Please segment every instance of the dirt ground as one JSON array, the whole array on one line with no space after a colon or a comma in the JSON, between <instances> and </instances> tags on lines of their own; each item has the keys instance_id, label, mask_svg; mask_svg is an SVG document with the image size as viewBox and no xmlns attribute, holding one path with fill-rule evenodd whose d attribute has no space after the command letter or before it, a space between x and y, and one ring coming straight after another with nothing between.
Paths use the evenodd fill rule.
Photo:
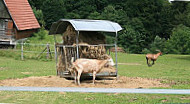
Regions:
<instances>
[{"instance_id":1,"label":"dirt ground","mask_svg":"<svg viewBox=\"0 0 190 104\"><path fill-rule=\"evenodd\" d=\"M27 86L44 87L87 87L85 88L89 87L106 88L143 88L160 87L171 87L168 85L160 83L160 80L158 79L154 79L138 78L131 78L123 76L120 76L116 81L116 78L98 78L95 82L95 84L92 84L92 80L90 79L86 79L81 81L81 85L79 86L74 83L74 80L70 80L63 78L61 78L57 76L45 76L41 77L31 77L20 79L11 79L1 80L0 82L0 86Z\"/></svg>"}]
</instances>

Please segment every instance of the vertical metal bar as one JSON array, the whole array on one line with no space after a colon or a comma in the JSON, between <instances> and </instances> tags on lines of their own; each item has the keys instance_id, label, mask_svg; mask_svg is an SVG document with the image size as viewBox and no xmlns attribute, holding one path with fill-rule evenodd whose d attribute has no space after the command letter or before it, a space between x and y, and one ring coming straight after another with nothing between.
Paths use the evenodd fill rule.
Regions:
<instances>
[{"instance_id":1,"label":"vertical metal bar","mask_svg":"<svg viewBox=\"0 0 190 104\"><path fill-rule=\"evenodd\" d=\"M21 60L25 59L23 57L23 41L22 39L21 48Z\"/></svg>"},{"instance_id":2,"label":"vertical metal bar","mask_svg":"<svg viewBox=\"0 0 190 104\"><path fill-rule=\"evenodd\" d=\"M56 43L56 38L54 34L54 42L55 52L54 50L55 54L55 57L54 55L55 59L57 59L57 49L56 45L57 41ZM57 64L57 63L56 62L56 64Z\"/></svg>"},{"instance_id":3,"label":"vertical metal bar","mask_svg":"<svg viewBox=\"0 0 190 104\"><path fill-rule=\"evenodd\" d=\"M57 67L58 60L57 55L58 57L57 52L57 47L55 43L55 55L56 67L56 71L57 77L59 73L58 72L58 65Z\"/></svg>"},{"instance_id":4,"label":"vertical metal bar","mask_svg":"<svg viewBox=\"0 0 190 104\"><path fill-rule=\"evenodd\" d=\"M118 79L118 64L117 60L118 62L117 57L117 33L116 31L115 44L115 58L116 70L116 76Z\"/></svg>"},{"instance_id":5,"label":"vertical metal bar","mask_svg":"<svg viewBox=\"0 0 190 104\"><path fill-rule=\"evenodd\" d=\"M57 49L56 42L57 44L55 34L54 37L54 45L55 51L54 50L55 54L56 67L56 71L57 77L59 73L58 70L58 65L57 67L58 59L57 55L58 57L57 53Z\"/></svg>"},{"instance_id":6,"label":"vertical metal bar","mask_svg":"<svg viewBox=\"0 0 190 104\"><path fill-rule=\"evenodd\" d=\"M55 51L55 55L56 65L57 63L57 48L55 43L54 45L54 51L55 49L54 53Z\"/></svg>"},{"instance_id":7,"label":"vertical metal bar","mask_svg":"<svg viewBox=\"0 0 190 104\"><path fill-rule=\"evenodd\" d=\"M78 46L79 42L78 40L79 36L79 31L77 31L76 41L77 51L77 60L79 57L79 44Z\"/></svg>"}]
</instances>

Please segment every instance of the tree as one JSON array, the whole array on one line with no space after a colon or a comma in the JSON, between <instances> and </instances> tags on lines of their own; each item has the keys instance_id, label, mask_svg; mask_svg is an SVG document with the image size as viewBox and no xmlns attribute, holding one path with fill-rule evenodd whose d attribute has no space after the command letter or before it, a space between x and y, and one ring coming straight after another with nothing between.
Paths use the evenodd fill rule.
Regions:
<instances>
[{"instance_id":1,"label":"tree","mask_svg":"<svg viewBox=\"0 0 190 104\"><path fill-rule=\"evenodd\" d=\"M88 15L90 16L86 17L89 19L98 19L96 20L101 19L102 19L102 18L101 14L96 11L94 12Z\"/></svg>"},{"instance_id":2,"label":"tree","mask_svg":"<svg viewBox=\"0 0 190 104\"><path fill-rule=\"evenodd\" d=\"M118 23L122 26L123 30L122 32L119 32L118 40L118 44L123 47L128 51L132 53L140 53L145 50L154 50L159 43L164 41L170 39L166 43L167 46L172 47L168 52L177 53L181 53L185 54L188 53L187 48L179 49L179 47L173 47L172 43L179 42L172 37L177 37L176 33L177 34L183 33L188 34L186 32L190 26L190 2L176 2L170 3L166 0L140 0L142 1L136 0L100 0L28 0L32 6L37 19L41 25L45 26L46 29L49 29L52 23L57 21L62 18L77 19L99 19L110 20ZM113 36L108 36L108 42L112 42L114 38ZM182 30L184 26L186 30ZM179 24L183 24L180 27Z\"/></svg>"},{"instance_id":3,"label":"tree","mask_svg":"<svg viewBox=\"0 0 190 104\"><path fill-rule=\"evenodd\" d=\"M146 41L142 38L143 36L144 35L136 31L131 27L133 26L128 25L127 24L124 28L123 32L119 35L118 44L120 45L124 48L126 52L133 53L141 53L144 46L144 41Z\"/></svg>"},{"instance_id":4,"label":"tree","mask_svg":"<svg viewBox=\"0 0 190 104\"><path fill-rule=\"evenodd\" d=\"M43 15L42 10L38 10L34 7L33 6L33 11L35 15L35 16L37 19L40 25L40 26L44 28L45 26L44 16Z\"/></svg>"},{"instance_id":5,"label":"tree","mask_svg":"<svg viewBox=\"0 0 190 104\"><path fill-rule=\"evenodd\" d=\"M182 25L179 25L175 28L173 29L171 37L168 41L167 47L168 51L168 53L183 54L190 54L190 27L185 27L187 26L180 24Z\"/></svg>"},{"instance_id":6,"label":"tree","mask_svg":"<svg viewBox=\"0 0 190 104\"><path fill-rule=\"evenodd\" d=\"M36 8L37 10L41 10L42 8L42 6L45 0L28 0L31 6Z\"/></svg>"},{"instance_id":7,"label":"tree","mask_svg":"<svg viewBox=\"0 0 190 104\"><path fill-rule=\"evenodd\" d=\"M158 36L156 36L154 40L150 45L150 49L149 49L151 53L157 53L158 50L162 51L160 52L165 52L166 50L166 41L163 37L163 39Z\"/></svg>"},{"instance_id":8,"label":"tree","mask_svg":"<svg viewBox=\"0 0 190 104\"><path fill-rule=\"evenodd\" d=\"M64 18L66 13L66 9L65 7L64 0L45 0L43 3L42 10L44 15L44 19L46 23L46 29L49 29L52 23L58 21L60 19Z\"/></svg>"}]
</instances>

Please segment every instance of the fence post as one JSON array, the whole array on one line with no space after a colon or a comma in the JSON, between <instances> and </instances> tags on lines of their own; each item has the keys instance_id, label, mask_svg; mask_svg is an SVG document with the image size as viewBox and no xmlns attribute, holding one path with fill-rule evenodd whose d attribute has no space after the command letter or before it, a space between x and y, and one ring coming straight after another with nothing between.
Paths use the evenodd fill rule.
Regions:
<instances>
[{"instance_id":1,"label":"fence post","mask_svg":"<svg viewBox=\"0 0 190 104\"><path fill-rule=\"evenodd\" d=\"M55 50L55 55L56 67L56 71L57 77L59 75L57 63L58 63L57 52L57 48L56 44L54 44Z\"/></svg>"},{"instance_id":2,"label":"fence post","mask_svg":"<svg viewBox=\"0 0 190 104\"><path fill-rule=\"evenodd\" d=\"M22 39L21 48L21 60L24 60L23 53L23 41Z\"/></svg>"},{"instance_id":3,"label":"fence post","mask_svg":"<svg viewBox=\"0 0 190 104\"><path fill-rule=\"evenodd\" d=\"M46 58L49 59L49 52L50 54L49 49L49 44L47 42L47 54Z\"/></svg>"},{"instance_id":4,"label":"fence post","mask_svg":"<svg viewBox=\"0 0 190 104\"><path fill-rule=\"evenodd\" d=\"M55 52L54 50L55 56L54 55L56 61L57 57L57 48L55 43L54 46Z\"/></svg>"}]
</instances>

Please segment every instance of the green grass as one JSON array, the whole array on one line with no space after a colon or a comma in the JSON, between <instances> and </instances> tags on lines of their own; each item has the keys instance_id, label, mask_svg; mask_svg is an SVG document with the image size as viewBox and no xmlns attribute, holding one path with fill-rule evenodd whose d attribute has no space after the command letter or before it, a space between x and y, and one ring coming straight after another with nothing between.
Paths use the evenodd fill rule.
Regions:
<instances>
[{"instance_id":1,"label":"green grass","mask_svg":"<svg viewBox=\"0 0 190 104\"><path fill-rule=\"evenodd\" d=\"M65 103L74 104L98 104L96 103L105 104L113 104L117 103L124 104L130 103L131 104L146 104L179 103L190 103L190 95L176 95L154 94L114 94L92 93L70 93L48 92L20 92L4 91L0 91L0 103L5 103L28 104L36 104L34 103L41 104L67 104ZM119 75L123 76L132 77L141 77L146 78L163 79L162 83L172 84L171 88L178 89L190 89L190 75L189 77L190 69L190 55L164 55L160 57L152 67L148 67L146 64L145 55L128 54L118 53L118 59L119 63L127 63L131 65L119 65ZM26 60L22 61L18 59L16 61L14 58L4 57L0 57L0 80L12 78L21 78L33 76L41 76L56 75L55 66L55 61L50 61Z\"/></svg>"},{"instance_id":2,"label":"green grass","mask_svg":"<svg viewBox=\"0 0 190 104\"><path fill-rule=\"evenodd\" d=\"M160 104L165 103L169 104L174 103L178 104L179 103L190 103L190 95L177 95L155 94L115 94L93 93L74 93L52 92L24 92L4 91L0 91L0 103L5 103L28 104L86 104L129 104L127 103L134 104ZM163 84L164 83L170 84L172 89L190 89L190 55L164 55L158 58L155 65L149 68L146 64L145 55L128 54L124 53L118 53L118 63L126 63L129 65L119 65L119 72L118 70L120 76L135 77L151 78L156 79L161 79ZM33 76L43 76L56 75L55 64L55 60L46 60L46 53L38 60L34 60L39 54L29 53L24 53L24 61L21 61L20 58L21 52L16 52L12 50L0 50L0 80L16 78L21 78ZM42 35L35 34L35 37L32 37L27 40L26 43L43 44L48 44L46 43L54 44L54 37L47 35L47 31L41 31L38 33ZM41 52L44 48L44 46L29 46L25 45L24 50L27 51L39 51ZM62 36L57 36L58 41L62 40ZM20 46L17 46L17 49L20 50Z\"/></svg>"},{"instance_id":3,"label":"green grass","mask_svg":"<svg viewBox=\"0 0 190 104\"><path fill-rule=\"evenodd\" d=\"M156 62L152 67L148 67L146 64L145 55L119 53L118 56L118 62L121 63L126 63L130 65L119 65L118 69L119 75L123 76L132 77L139 77L155 79L161 79L162 83L166 83L171 85L171 88L180 89L190 89L190 75L189 77L190 69L190 63L189 65L190 59L190 55L166 55L160 56ZM24 61L18 60L20 59L16 60L14 58L2 57L0 57L0 80L4 79L13 78L20 78L32 76L39 76L56 75L55 65L55 61L45 61L31 60L25 59ZM29 72L29 74L25 74L24 72Z\"/></svg>"},{"instance_id":4,"label":"green grass","mask_svg":"<svg viewBox=\"0 0 190 104\"><path fill-rule=\"evenodd\" d=\"M7 103L26 104L130 104L160 104L165 103L169 104L173 103L177 104L182 103L189 103L190 101L190 96L188 95L171 95L151 94L114 94L94 93L76 93L56 92L15 92L1 91L0 94L0 103Z\"/></svg>"},{"instance_id":5,"label":"green grass","mask_svg":"<svg viewBox=\"0 0 190 104\"><path fill-rule=\"evenodd\" d=\"M145 55L127 54L120 53L118 56L118 61L124 63L137 63L141 65L119 65L119 75L131 77L139 77L148 78L159 79L163 79L163 83L168 83L172 84L172 88L181 88L190 89L190 63L189 65L190 59L190 55L166 55L160 56L156 62L152 67L148 67L146 63Z\"/></svg>"},{"instance_id":6,"label":"green grass","mask_svg":"<svg viewBox=\"0 0 190 104\"><path fill-rule=\"evenodd\" d=\"M2 57L0 57L0 80L12 78L22 78L32 76L41 76L56 75L55 64L55 62L53 61L44 61L30 60L26 60L20 61L22 60L16 60L12 58ZM27 72L29 74L24 74Z\"/></svg>"}]
</instances>

